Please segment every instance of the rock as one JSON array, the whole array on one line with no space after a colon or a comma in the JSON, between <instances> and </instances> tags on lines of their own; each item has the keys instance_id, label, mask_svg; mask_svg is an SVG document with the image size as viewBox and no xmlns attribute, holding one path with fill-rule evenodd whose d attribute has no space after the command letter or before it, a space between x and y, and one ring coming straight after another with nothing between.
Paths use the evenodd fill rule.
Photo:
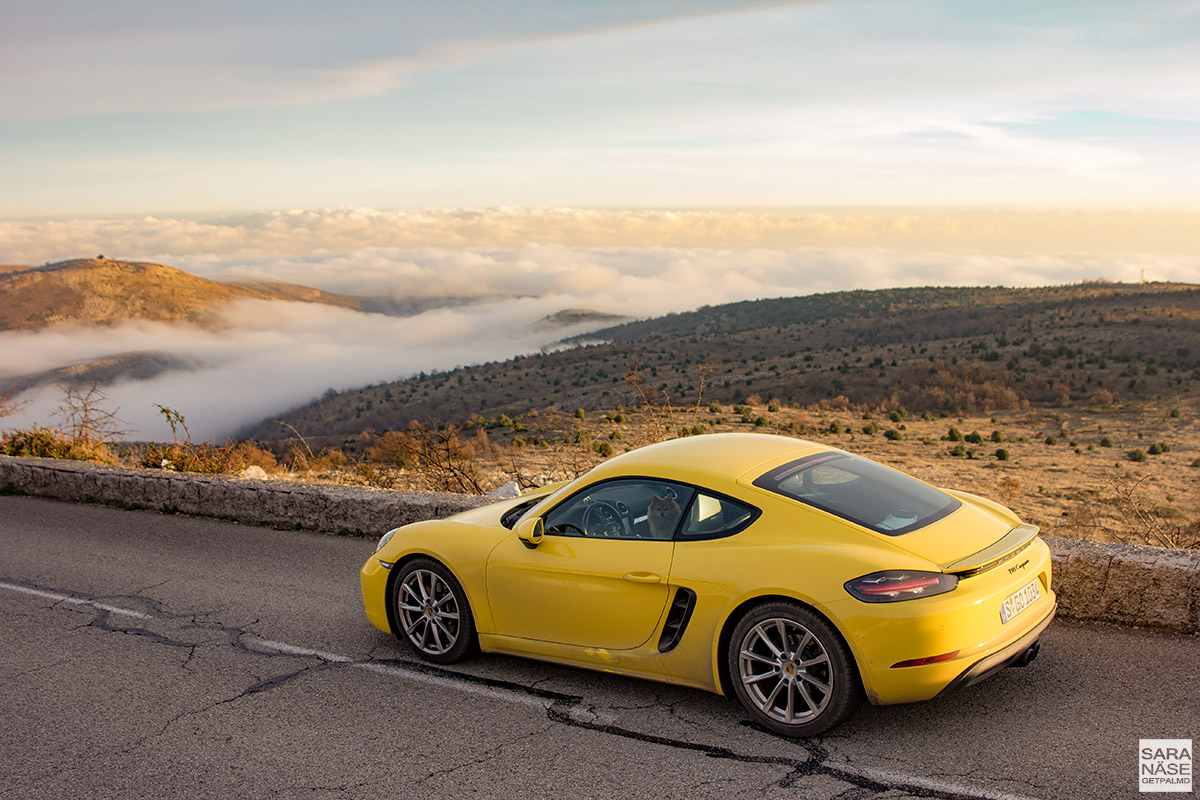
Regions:
<instances>
[{"instance_id":1,"label":"rock","mask_svg":"<svg viewBox=\"0 0 1200 800\"><path fill-rule=\"evenodd\" d=\"M510 481L484 495L486 498L499 500L515 498L521 494L519 486L515 481Z\"/></svg>"},{"instance_id":2,"label":"rock","mask_svg":"<svg viewBox=\"0 0 1200 800\"><path fill-rule=\"evenodd\" d=\"M264 469L257 465L249 465L238 474L238 478L254 480L263 480L267 479L267 475Z\"/></svg>"}]
</instances>

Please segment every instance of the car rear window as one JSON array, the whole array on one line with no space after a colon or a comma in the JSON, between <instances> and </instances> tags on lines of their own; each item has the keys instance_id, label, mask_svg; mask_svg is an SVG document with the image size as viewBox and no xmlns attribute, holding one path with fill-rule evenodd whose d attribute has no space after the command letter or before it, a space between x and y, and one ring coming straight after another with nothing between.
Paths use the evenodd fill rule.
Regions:
<instances>
[{"instance_id":1,"label":"car rear window","mask_svg":"<svg viewBox=\"0 0 1200 800\"><path fill-rule=\"evenodd\" d=\"M961 506L960 501L903 473L869 460L844 453L821 453L794 461L772 470L756 479L754 485L826 511L885 535L896 536L916 530L945 517Z\"/></svg>"}]
</instances>

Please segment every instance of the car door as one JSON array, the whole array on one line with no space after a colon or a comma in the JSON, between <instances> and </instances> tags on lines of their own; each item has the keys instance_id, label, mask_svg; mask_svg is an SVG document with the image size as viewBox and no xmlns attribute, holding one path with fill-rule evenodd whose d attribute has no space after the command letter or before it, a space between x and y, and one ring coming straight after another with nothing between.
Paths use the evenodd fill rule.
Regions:
<instances>
[{"instance_id":1,"label":"car door","mask_svg":"<svg viewBox=\"0 0 1200 800\"><path fill-rule=\"evenodd\" d=\"M515 534L502 541L490 555L487 568L488 600L498 634L599 649L628 650L644 644L656 630L668 601L668 582L674 546L674 532L693 490L686 486L651 479L619 479L594 484L572 495L544 515L545 535L536 548L528 548Z\"/></svg>"}]
</instances>

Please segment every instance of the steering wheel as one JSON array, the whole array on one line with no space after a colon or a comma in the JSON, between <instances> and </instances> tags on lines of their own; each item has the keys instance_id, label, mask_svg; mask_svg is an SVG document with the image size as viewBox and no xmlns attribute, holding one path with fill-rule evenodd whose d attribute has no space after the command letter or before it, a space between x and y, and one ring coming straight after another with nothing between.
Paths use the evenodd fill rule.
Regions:
<instances>
[{"instance_id":1,"label":"steering wheel","mask_svg":"<svg viewBox=\"0 0 1200 800\"><path fill-rule=\"evenodd\" d=\"M618 509L607 501L595 501L588 506L584 516L583 522L586 535L603 537L620 538L628 535L627 524Z\"/></svg>"}]
</instances>

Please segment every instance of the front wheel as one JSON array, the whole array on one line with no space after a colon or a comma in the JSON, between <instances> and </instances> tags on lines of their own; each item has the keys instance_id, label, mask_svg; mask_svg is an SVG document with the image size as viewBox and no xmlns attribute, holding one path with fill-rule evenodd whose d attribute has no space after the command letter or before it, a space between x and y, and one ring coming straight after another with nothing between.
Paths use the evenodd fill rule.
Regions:
<instances>
[{"instance_id":1,"label":"front wheel","mask_svg":"<svg viewBox=\"0 0 1200 800\"><path fill-rule=\"evenodd\" d=\"M728 664L736 695L757 722L771 730L788 736L803 737L820 734L843 722L857 708L862 698L860 684L847 646L828 622L807 608L792 602L776 602L757 606L741 619L733 631L728 654Z\"/></svg>"},{"instance_id":2,"label":"front wheel","mask_svg":"<svg viewBox=\"0 0 1200 800\"><path fill-rule=\"evenodd\" d=\"M423 659L442 664L453 663L462 659L475 649L477 640L472 614L462 587L446 567L437 561L422 558L406 562L393 585L392 600L397 637L404 641Z\"/></svg>"}]
</instances>

